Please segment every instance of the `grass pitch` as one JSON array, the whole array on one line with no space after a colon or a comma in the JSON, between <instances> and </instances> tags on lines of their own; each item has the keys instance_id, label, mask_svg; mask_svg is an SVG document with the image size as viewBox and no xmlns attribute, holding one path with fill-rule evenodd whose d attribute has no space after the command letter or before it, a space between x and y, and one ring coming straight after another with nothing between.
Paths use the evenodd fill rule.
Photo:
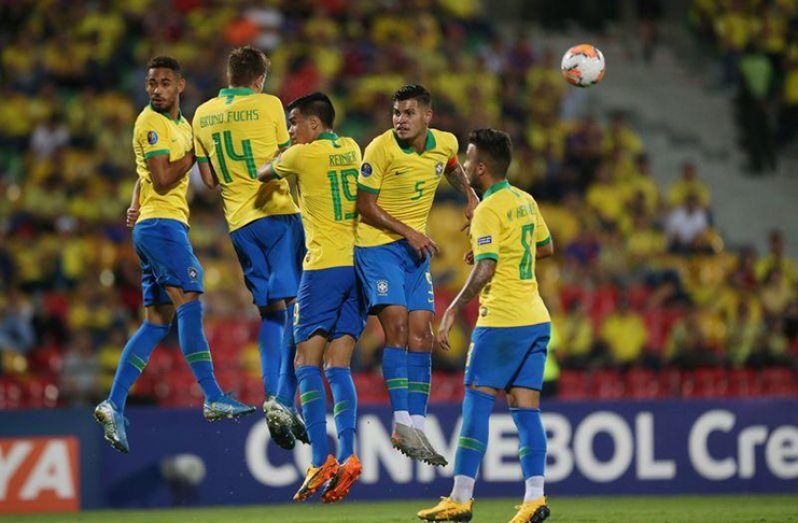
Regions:
<instances>
[{"instance_id":1,"label":"grass pitch","mask_svg":"<svg viewBox=\"0 0 798 523\"><path fill-rule=\"evenodd\" d=\"M707 496L703 497L683 496L664 497L578 498L566 497L549 499L552 514L546 523L798 523L798 494L794 496ZM248 523L293 522L299 523L375 523L420 521L414 516L417 510L434 505L437 499L399 502L355 502L327 506L312 502L308 504L159 510L93 511L71 514L1 516L2 523L108 522L115 523L215 523L219 522ZM514 514L515 499L477 499L473 521L479 523L497 523L509 521Z\"/></svg>"}]
</instances>

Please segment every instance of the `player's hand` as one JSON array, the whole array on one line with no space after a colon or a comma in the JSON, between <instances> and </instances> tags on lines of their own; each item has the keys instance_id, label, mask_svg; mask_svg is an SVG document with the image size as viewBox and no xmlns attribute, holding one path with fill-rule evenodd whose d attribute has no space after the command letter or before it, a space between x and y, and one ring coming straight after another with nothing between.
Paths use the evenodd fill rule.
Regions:
<instances>
[{"instance_id":1,"label":"player's hand","mask_svg":"<svg viewBox=\"0 0 798 523\"><path fill-rule=\"evenodd\" d=\"M428 256L431 257L437 255L439 252L439 248L433 240L427 236L414 230L413 229L407 239L410 244L416 251L420 258L423 259Z\"/></svg>"},{"instance_id":2,"label":"player's hand","mask_svg":"<svg viewBox=\"0 0 798 523\"><path fill-rule=\"evenodd\" d=\"M479 200L475 198L476 199L470 199L466 207L464 212L466 220L466 222L461 229L461 232L465 230L469 227L471 222L473 218L474 212L476 208L479 203Z\"/></svg>"},{"instance_id":3,"label":"player's hand","mask_svg":"<svg viewBox=\"0 0 798 523\"><path fill-rule=\"evenodd\" d=\"M135 225L140 213L140 208L132 206L127 209L126 214L126 226L129 228L133 228Z\"/></svg>"},{"instance_id":4,"label":"player's hand","mask_svg":"<svg viewBox=\"0 0 798 523\"><path fill-rule=\"evenodd\" d=\"M464 254L464 260L467 265L473 265L474 263L474 255L473 250L471 250Z\"/></svg>"},{"instance_id":5,"label":"player's hand","mask_svg":"<svg viewBox=\"0 0 798 523\"><path fill-rule=\"evenodd\" d=\"M449 333L453 325L456 318L456 311L452 309L447 309L442 318L435 337L435 342L438 347L445 351L450 351Z\"/></svg>"}]
</instances>

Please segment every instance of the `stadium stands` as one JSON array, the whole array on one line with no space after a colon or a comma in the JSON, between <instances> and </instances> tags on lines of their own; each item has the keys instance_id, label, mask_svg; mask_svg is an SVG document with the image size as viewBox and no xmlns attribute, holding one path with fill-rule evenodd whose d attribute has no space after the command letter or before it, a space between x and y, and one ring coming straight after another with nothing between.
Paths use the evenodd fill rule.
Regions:
<instances>
[{"instance_id":1,"label":"stadium stands","mask_svg":"<svg viewBox=\"0 0 798 523\"><path fill-rule=\"evenodd\" d=\"M685 165L685 176L671 187L660 187L650 179L643 142L621 113L564 120L562 108L572 93L560 77L554 53L521 34L507 38L480 15L478 2L415 0L413 16L422 21L420 34L407 35L406 11L363 1L276 2L239 12L198 2L73 2L48 10L42 2L20 1L0 5L0 86L5 100L0 112L0 318L0 409L53 407L67 403L96 401L107 389L124 340L142 312L136 258L123 219L135 177L130 143L133 119L144 100L141 65L154 54L172 54L181 61L190 82L181 105L186 116L220 88L223 58L229 47L249 42L266 48L273 62L267 89L288 100L316 88L330 93L339 111L338 133L352 135L362 145L389 126L388 96L403 82L425 83L435 95L435 126L452 131L462 140L473 126L497 126L511 133L516 149L510 180L538 198L554 237L556 257L539 263L536 274L554 322L553 355L562 367L556 389L561 399L780 396L798 394L798 266L784 255L783 238L774 230L768 253L729 252L712 224L713 199L700 180L700 166ZM192 241L205 270L208 335L220 383L254 404L261 396L256 340L257 325L215 195L192 183ZM454 192L442 186L430 223L431 235L443 248L432 266L439 312L451 301L470 270L461 261L466 245ZM180 360L174 334L158 348L134 390L134 401L173 405L199 405L202 397L186 365ZM462 369L477 308L475 303L461 317L452 334L452 352L436 355L433 401L450 401L462 397ZM376 366L383 335L371 322L354 357L361 402L384 403L388 397ZM784 71L786 97L792 83L794 64ZM415 53L396 43L412 37Z\"/></svg>"}]
</instances>

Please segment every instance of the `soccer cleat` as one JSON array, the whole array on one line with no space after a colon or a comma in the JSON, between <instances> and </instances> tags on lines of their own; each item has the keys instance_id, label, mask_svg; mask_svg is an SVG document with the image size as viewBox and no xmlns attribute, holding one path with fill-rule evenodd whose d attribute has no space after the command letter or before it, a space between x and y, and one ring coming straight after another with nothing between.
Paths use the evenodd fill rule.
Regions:
<instances>
[{"instance_id":1,"label":"soccer cleat","mask_svg":"<svg viewBox=\"0 0 798 523\"><path fill-rule=\"evenodd\" d=\"M420 458L423 462L433 466L444 467L448 465L448 461L436 451L422 430L415 428L416 433L423 445L426 453Z\"/></svg>"},{"instance_id":2,"label":"soccer cleat","mask_svg":"<svg viewBox=\"0 0 798 523\"><path fill-rule=\"evenodd\" d=\"M329 482L322 495L322 501L325 503L332 503L342 501L348 494L352 486L358 479L362 471L362 466L358 458L353 454L342 463L340 464L336 473Z\"/></svg>"},{"instance_id":3,"label":"soccer cleat","mask_svg":"<svg viewBox=\"0 0 798 523\"><path fill-rule=\"evenodd\" d=\"M293 433L294 417L289 409L278 402L275 396L268 395L263 404L263 410L272 440L279 446L286 450L290 450L294 448L296 438ZM302 426L304 430L304 422Z\"/></svg>"},{"instance_id":4,"label":"soccer cleat","mask_svg":"<svg viewBox=\"0 0 798 523\"><path fill-rule=\"evenodd\" d=\"M310 466L307 471L305 480L293 498L296 502L304 501L310 497L338 472L339 467L338 463L332 455L328 455L327 460L319 467Z\"/></svg>"},{"instance_id":5,"label":"soccer cleat","mask_svg":"<svg viewBox=\"0 0 798 523\"><path fill-rule=\"evenodd\" d=\"M129 453L125 427L129 423L122 413L114 408L114 406L109 400L105 400L96 406L93 415L95 420L103 427L105 440L109 442L113 448L122 453Z\"/></svg>"},{"instance_id":6,"label":"soccer cleat","mask_svg":"<svg viewBox=\"0 0 798 523\"><path fill-rule=\"evenodd\" d=\"M550 514L550 510L547 504L547 500L545 496L539 498L531 501L524 502L522 505L514 507L519 510L510 522L511 523L540 523L546 520Z\"/></svg>"},{"instance_id":7,"label":"soccer cleat","mask_svg":"<svg viewBox=\"0 0 798 523\"><path fill-rule=\"evenodd\" d=\"M408 457L412 459L421 461L430 457L426 448L413 427L399 423L395 423L393 432L391 436L391 440L393 447Z\"/></svg>"},{"instance_id":8,"label":"soccer cleat","mask_svg":"<svg viewBox=\"0 0 798 523\"><path fill-rule=\"evenodd\" d=\"M417 513L417 517L422 520L429 521L440 521L469 522L473 517L472 506L473 508L473 499L463 503L459 503L448 497L442 497L440 502L434 507L422 510Z\"/></svg>"},{"instance_id":9,"label":"soccer cleat","mask_svg":"<svg viewBox=\"0 0 798 523\"><path fill-rule=\"evenodd\" d=\"M236 400L230 394L226 394L214 401L205 401L203 405L203 415L205 419L212 422L224 419L231 419L241 417L255 412L255 407L244 404Z\"/></svg>"},{"instance_id":10,"label":"soccer cleat","mask_svg":"<svg viewBox=\"0 0 798 523\"><path fill-rule=\"evenodd\" d=\"M306 428L304 421L296 409L288 408L291 417L290 428L291 432L295 439L300 441L308 445L311 443Z\"/></svg>"}]
</instances>

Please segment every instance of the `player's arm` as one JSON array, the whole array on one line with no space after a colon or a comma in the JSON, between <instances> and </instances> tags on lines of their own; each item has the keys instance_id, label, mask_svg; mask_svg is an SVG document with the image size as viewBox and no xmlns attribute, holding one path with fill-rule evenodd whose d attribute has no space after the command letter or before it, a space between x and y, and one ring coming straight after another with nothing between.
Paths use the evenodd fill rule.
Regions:
<instances>
[{"instance_id":1,"label":"player's arm","mask_svg":"<svg viewBox=\"0 0 798 523\"><path fill-rule=\"evenodd\" d=\"M444 173L451 186L456 190L467 197L468 201L465 212L467 222L462 228L462 230L466 229L470 223L473 217L473 213L476 207L480 202L475 192L469 185L463 168L455 156L447 164Z\"/></svg>"},{"instance_id":2,"label":"player's arm","mask_svg":"<svg viewBox=\"0 0 798 523\"><path fill-rule=\"evenodd\" d=\"M130 228L134 227L140 212L140 178L137 178L134 187L130 205L126 212L126 226Z\"/></svg>"},{"instance_id":3,"label":"player's arm","mask_svg":"<svg viewBox=\"0 0 798 523\"><path fill-rule=\"evenodd\" d=\"M553 255L554 251L553 240L549 239L548 243L540 247L536 247L536 259L540 259L549 257Z\"/></svg>"},{"instance_id":4,"label":"player's arm","mask_svg":"<svg viewBox=\"0 0 798 523\"><path fill-rule=\"evenodd\" d=\"M300 160L302 145L296 145L292 147L286 146L279 149L277 154L273 159L258 170L258 179L264 183L285 178L290 175L297 175L301 171Z\"/></svg>"},{"instance_id":5,"label":"player's arm","mask_svg":"<svg viewBox=\"0 0 798 523\"><path fill-rule=\"evenodd\" d=\"M396 233L405 238L421 257L438 255L439 250L437 244L429 237L408 226L388 213L377 203L378 195L359 186L357 196L357 211L363 221L369 225Z\"/></svg>"},{"instance_id":6,"label":"player's arm","mask_svg":"<svg viewBox=\"0 0 798 523\"><path fill-rule=\"evenodd\" d=\"M147 168L150 173L154 187L159 192L165 192L182 179L195 162L195 157L193 147L182 158L170 162L168 154L162 154L151 156L145 160Z\"/></svg>"},{"instance_id":7,"label":"player's arm","mask_svg":"<svg viewBox=\"0 0 798 523\"><path fill-rule=\"evenodd\" d=\"M437 344L444 350L450 350L449 334L458 313L464 307L475 297L479 294L486 285L490 282L494 275L496 270L497 260L492 258L483 258L478 261L472 270L466 283L460 292L444 313L436 337Z\"/></svg>"},{"instance_id":8,"label":"player's arm","mask_svg":"<svg viewBox=\"0 0 798 523\"><path fill-rule=\"evenodd\" d=\"M203 181L204 185L210 189L214 189L219 186L219 182L211 163L207 161L198 162L198 165L202 181Z\"/></svg>"}]
</instances>

